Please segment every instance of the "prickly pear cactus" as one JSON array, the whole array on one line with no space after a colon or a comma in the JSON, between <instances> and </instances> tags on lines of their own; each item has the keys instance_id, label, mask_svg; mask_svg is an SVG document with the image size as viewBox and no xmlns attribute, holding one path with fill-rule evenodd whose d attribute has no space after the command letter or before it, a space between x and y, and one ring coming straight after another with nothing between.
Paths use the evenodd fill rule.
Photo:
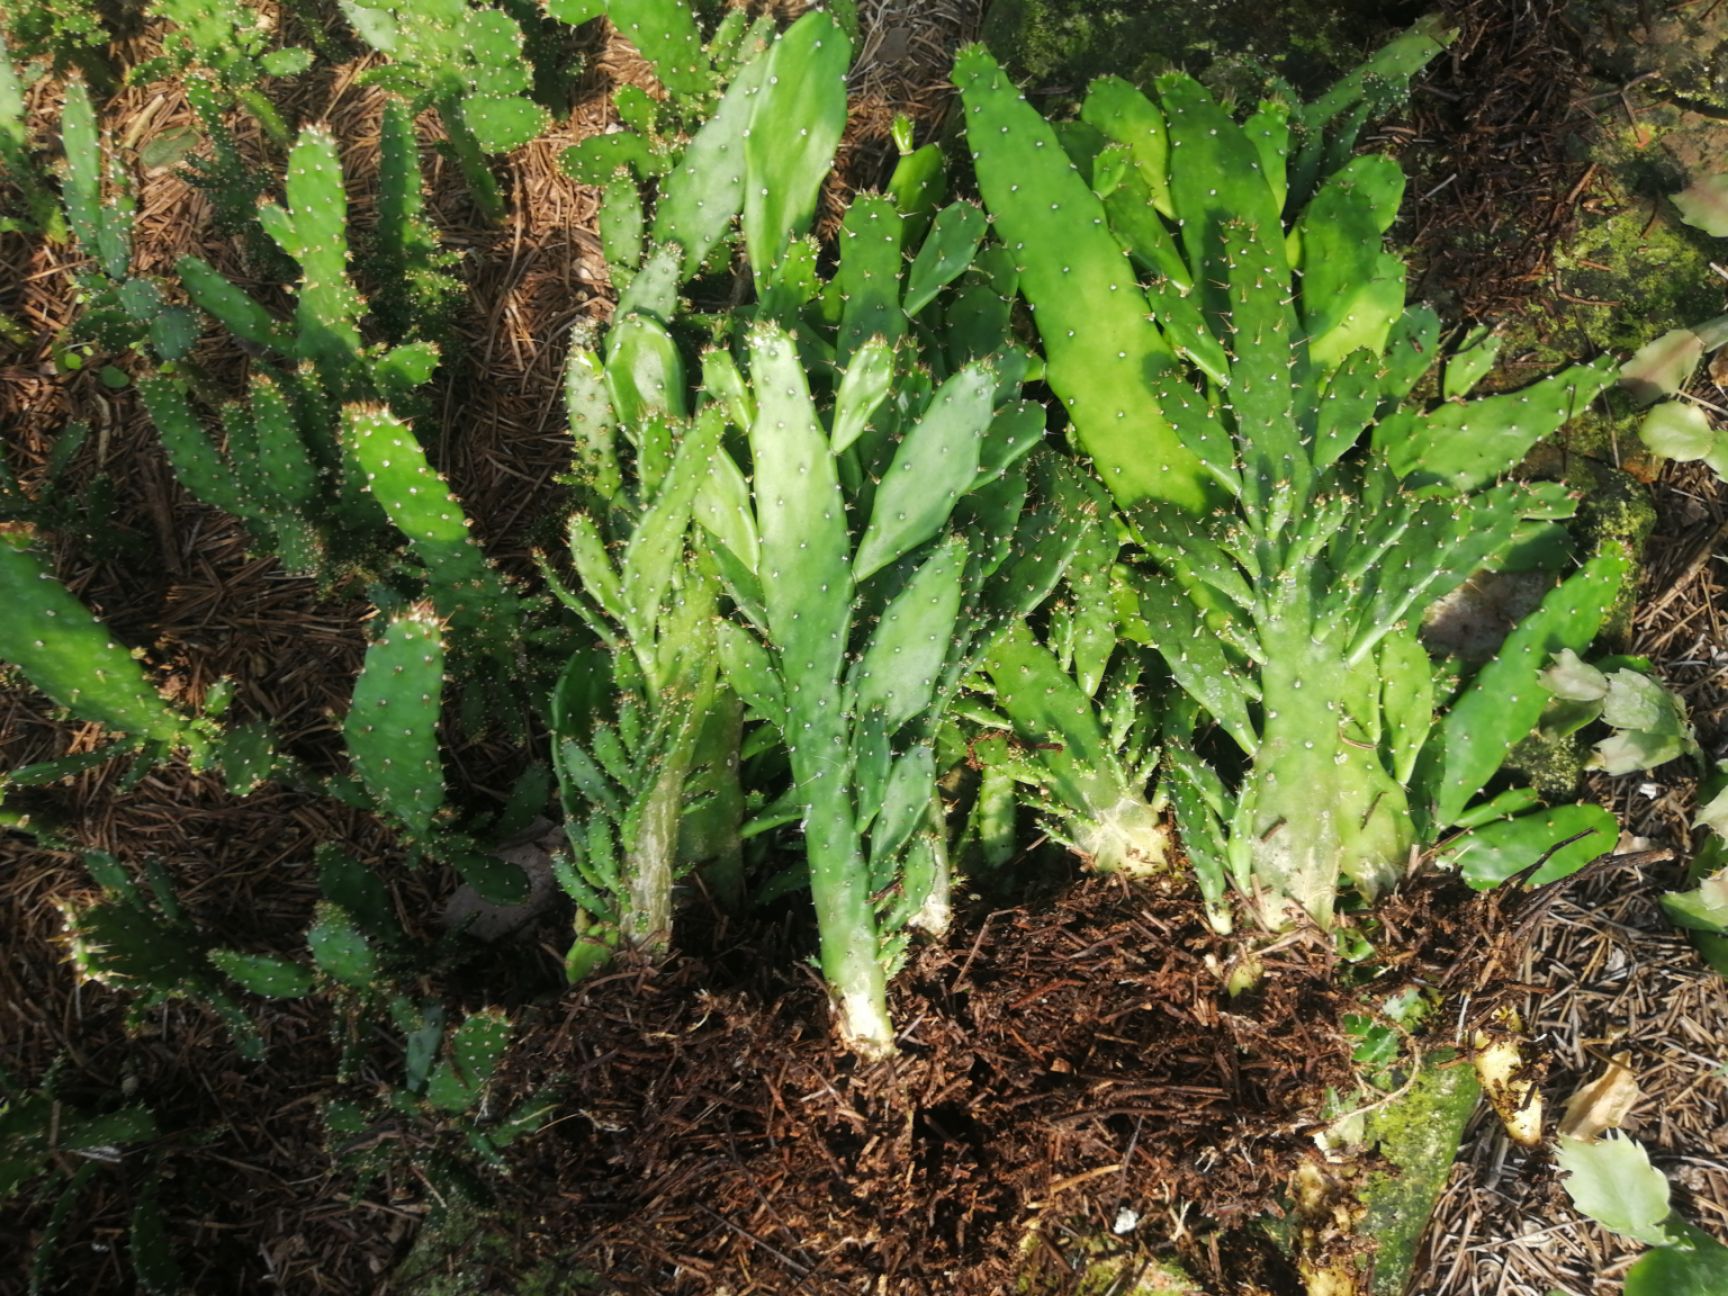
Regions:
<instances>
[{"instance_id":1,"label":"prickly pear cactus","mask_svg":"<svg viewBox=\"0 0 1728 1296\"><path fill-rule=\"evenodd\" d=\"M451 150L482 216L496 224L506 214L502 193L487 161L487 155L511 151L535 139L548 126L548 113L526 95L532 79L524 57L522 32L514 19L501 10L471 6L466 0L389 0L378 5L342 0L342 8L362 38L391 61L363 76L410 98L415 109L436 106L447 133Z\"/></svg>"},{"instance_id":2,"label":"prickly pear cactus","mask_svg":"<svg viewBox=\"0 0 1728 1296\"><path fill-rule=\"evenodd\" d=\"M1366 112L1438 48L1430 33L1414 33L1385 54L1375 75L1352 77L1312 108L1266 101L1240 125L1196 80L1177 73L1160 77L1149 95L1110 77L1093 85L1081 114L1090 131L1056 132L1023 101L983 50L965 51L956 69L982 189L1047 349L1049 379L1149 564L1129 574L1115 601L1125 636L1155 650L1199 714L1240 744L1251 766L1233 790L1198 759L1180 723L1166 733L1167 782L1187 852L1222 925L1226 887L1240 891L1258 922L1275 929L1302 918L1331 925L1341 884L1373 897L1400 876L1412 849L1468 816L1466 804L1504 760L1526 693L1518 679L1487 670L1466 709L1498 710L1501 724L1447 727L1447 751L1427 742L1435 726L1432 672L1411 628L1434 601L1507 553L1530 529L1571 512L1559 487L1505 480L1531 447L1601 391L1613 377L1607 364L1575 366L1527 390L1430 408L1397 408L1434 352L1408 343L1432 317L1405 306L1403 264L1382 245L1402 193L1402 176L1390 158L1348 155ZM1094 748L1095 723L1024 638L1005 642L992 679L1050 677L1037 713L1009 713L1022 739ZM1563 638L1589 640L1601 624L1600 575L1580 573L1554 596L1574 609ZM1079 601L1052 624L1086 679L1088 615ZM1556 846L1537 826L1519 840Z\"/></svg>"},{"instance_id":3,"label":"prickly pear cactus","mask_svg":"<svg viewBox=\"0 0 1728 1296\"><path fill-rule=\"evenodd\" d=\"M417 608L392 618L383 635L369 646L344 727L345 740L357 774L378 805L414 838L426 839L445 793L437 738L445 660L442 628L430 608Z\"/></svg>"},{"instance_id":4,"label":"prickly pear cactus","mask_svg":"<svg viewBox=\"0 0 1728 1296\"><path fill-rule=\"evenodd\" d=\"M100 723L131 744L164 751L184 747L198 758L209 749L209 737L200 723L175 711L155 690L130 652L115 642L105 626L54 577L44 562L30 551L27 531L0 530L0 593L10 611L0 622L0 661L16 665L35 686L77 716Z\"/></svg>"}]
</instances>

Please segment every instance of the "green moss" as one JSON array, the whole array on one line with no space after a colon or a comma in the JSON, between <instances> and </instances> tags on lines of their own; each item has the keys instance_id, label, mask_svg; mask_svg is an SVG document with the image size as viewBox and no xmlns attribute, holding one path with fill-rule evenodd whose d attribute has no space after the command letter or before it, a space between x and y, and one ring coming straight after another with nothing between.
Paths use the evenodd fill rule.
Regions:
<instances>
[{"instance_id":1,"label":"green moss","mask_svg":"<svg viewBox=\"0 0 1728 1296\"><path fill-rule=\"evenodd\" d=\"M1199 74L1223 61L1240 60L1281 75L1309 94L1355 66L1391 32L1423 13L1422 5L1384 5L1372 0L1182 0L1158 5L1155 19L1150 19L1145 0L994 0L985 21L983 37L1018 77L1062 100L1076 101L1090 79L1108 71L1141 85L1160 72L1177 67ZM1232 74L1218 77L1228 87L1238 79Z\"/></svg>"},{"instance_id":2,"label":"green moss","mask_svg":"<svg viewBox=\"0 0 1728 1296\"><path fill-rule=\"evenodd\" d=\"M1513 782L1529 785L1549 804L1569 802L1576 796L1590 748L1578 734L1559 737L1546 735L1538 731L1512 747L1503 769L1513 777Z\"/></svg>"},{"instance_id":3,"label":"green moss","mask_svg":"<svg viewBox=\"0 0 1728 1296\"><path fill-rule=\"evenodd\" d=\"M1418 1245L1457 1153L1465 1126L1481 1093L1473 1069L1444 1052L1431 1055L1409 1089L1400 1098L1369 1115L1368 1138L1392 1169L1369 1173L1357 1195L1366 1212L1358 1227L1359 1235L1376 1243L1370 1296L1400 1296L1405 1291Z\"/></svg>"}]
</instances>

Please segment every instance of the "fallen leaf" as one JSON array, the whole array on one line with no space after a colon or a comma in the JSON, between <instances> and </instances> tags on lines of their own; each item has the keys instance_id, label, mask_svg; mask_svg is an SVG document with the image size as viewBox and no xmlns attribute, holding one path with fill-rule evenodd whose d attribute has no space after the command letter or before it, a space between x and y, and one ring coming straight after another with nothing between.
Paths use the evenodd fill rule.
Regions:
<instances>
[{"instance_id":1,"label":"fallen leaf","mask_svg":"<svg viewBox=\"0 0 1728 1296\"><path fill-rule=\"evenodd\" d=\"M1622 1052L1614 1055L1602 1075L1580 1087L1569 1099L1559 1125L1559 1135L1586 1141L1593 1140L1609 1129L1618 1129L1642 1095L1637 1082L1629 1067L1630 1053Z\"/></svg>"}]
</instances>

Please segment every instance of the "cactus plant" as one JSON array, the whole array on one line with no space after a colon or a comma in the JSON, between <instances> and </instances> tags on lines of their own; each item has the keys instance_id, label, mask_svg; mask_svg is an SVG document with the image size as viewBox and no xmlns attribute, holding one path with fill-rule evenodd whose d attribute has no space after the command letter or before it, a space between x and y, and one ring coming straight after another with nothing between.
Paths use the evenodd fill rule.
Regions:
<instances>
[{"instance_id":1,"label":"cactus plant","mask_svg":"<svg viewBox=\"0 0 1728 1296\"><path fill-rule=\"evenodd\" d=\"M149 682L133 655L114 641L107 629L59 582L29 547L30 533L16 529L0 530L0 591L12 611L0 626L0 660L17 666L34 685L78 717L99 722L128 745L163 752L183 748L197 761L210 752L210 726L171 707Z\"/></svg>"},{"instance_id":2,"label":"cactus plant","mask_svg":"<svg viewBox=\"0 0 1728 1296\"><path fill-rule=\"evenodd\" d=\"M399 109L387 109L381 175L381 217L375 237L380 269L395 281L383 294L398 345L367 345L360 327L366 305L350 277L346 201L334 139L322 128L303 130L290 155L285 203L261 206L258 219L275 243L302 268L293 322L286 323L196 255L177 263L182 283L194 303L221 321L243 344L265 353L249 384L248 402L222 405L226 451L207 434L193 401L196 376L160 373L142 382L141 391L178 478L197 497L246 521L292 571L333 578L372 561L384 535L388 501L367 497L367 471L341 436L343 402L412 404L414 390L430 379L440 356L436 345L416 335L429 320L418 311L435 309L451 295L442 259L418 214L418 175L411 136Z\"/></svg>"},{"instance_id":3,"label":"cactus plant","mask_svg":"<svg viewBox=\"0 0 1728 1296\"><path fill-rule=\"evenodd\" d=\"M275 146L286 150L293 138L278 109L259 86L265 76L292 75L310 66L311 51L294 47L270 47L270 25L255 11L241 4L212 6L195 0L152 0L151 15L171 24L164 40L164 53L133 68L128 76L134 84L186 75L192 68L205 69L227 99L240 105L255 119Z\"/></svg>"},{"instance_id":4,"label":"cactus plant","mask_svg":"<svg viewBox=\"0 0 1728 1296\"><path fill-rule=\"evenodd\" d=\"M435 106L449 138L449 146L483 218L495 224L505 216L503 197L486 155L511 151L538 137L549 121L547 112L525 95L532 80L524 59L522 31L515 20L501 10L471 6L466 0L389 0L378 5L342 0L342 7L362 39L392 61L364 76L410 98L415 110Z\"/></svg>"},{"instance_id":5,"label":"cactus plant","mask_svg":"<svg viewBox=\"0 0 1728 1296\"><path fill-rule=\"evenodd\" d=\"M1199 759L1179 726L1169 734L1165 760L1184 842L1221 926L1226 882L1246 897L1257 921L1275 930L1303 917L1329 927L1343 880L1371 897L1400 876L1412 848L1458 826L1470 829L1448 846L1455 860L1509 838L1529 864L1558 849L1539 878L1580 864L1613 842L1611 817L1585 807L1500 822L1535 799L1515 794L1472 807L1515 741L1533 730L1545 698L1536 677L1551 651L1585 647L1601 626L1624 560L1604 555L1562 585L1455 702L1436 742L1434 673L1411 628L1428 606L1483 566L1502 561L1528 528L1571 511L1558 487L1502 481L1532 446L1612 380L1606 363L1574 367L1522 391L1427 408L1397 408L1419 373L1402 341L1424 318L1405 311L1402 263L1381 248L1403 184L1389 158L1339 156L1331 175L1319 175L1313 148L1288 146L1293 126L1314 135L1337 105L1301 110L1270 102L1239 126L1194 79L1175 73L1158 78L1155 100L1113 79L1095 84L1082 114L1110 145L1076 159L977 48L956 65L984 196L1021 267L1020 280L1047 348L1050 378L1137 544L1156 565L1131 572L1121 598L1124 635L1154 649L1202 715L1240 745L1250 766L1233 792ZM1145 299L1131 258L1153 283ZM1017 716L1030 738L1048 736Z\"/></svg>"},{"instance_id":6,"label":"cactus plant","mask_svg":"<svg viewBox=\"0 0 1728 1296\"><path fill-rule=\"evenodd\" d=\"M176 360L189 352L196 339L195 319L184 307L171 305L155 280L131 274L134 201L126 173L112 150L104 150L96 113L83 81L69 81L60 123L66 159L63 193L67 224L78 246L92 263L76 276L83 305L73 329L75 337L91 339L108 351L142 350L147 343L163 360Z\"/></svg>"}]
</instances>

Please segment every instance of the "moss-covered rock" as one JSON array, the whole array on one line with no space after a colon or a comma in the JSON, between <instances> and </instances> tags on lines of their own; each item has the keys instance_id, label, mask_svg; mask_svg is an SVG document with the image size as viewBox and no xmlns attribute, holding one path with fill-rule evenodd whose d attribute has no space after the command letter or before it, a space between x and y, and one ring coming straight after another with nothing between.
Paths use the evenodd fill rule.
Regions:
<instances>
[{"instance_id":1,"label":"moss-covered rock","mask_svg":"<svg viewBox=\"0 0 1728 1296\"><path fill-rule=\"evenodd\" d=\"M1458 1151L1463 1132L1481 1092L1472 1067L1437 1053L1427 1060L1404 1094L1368 1117L1368 1139L1389 1167L1369 1173L1356 1195L1365 1209L1357 1231L1374 1242L1370 1296L1403 1296L1419 1244Z\"/></svg>"}]
</instances>

